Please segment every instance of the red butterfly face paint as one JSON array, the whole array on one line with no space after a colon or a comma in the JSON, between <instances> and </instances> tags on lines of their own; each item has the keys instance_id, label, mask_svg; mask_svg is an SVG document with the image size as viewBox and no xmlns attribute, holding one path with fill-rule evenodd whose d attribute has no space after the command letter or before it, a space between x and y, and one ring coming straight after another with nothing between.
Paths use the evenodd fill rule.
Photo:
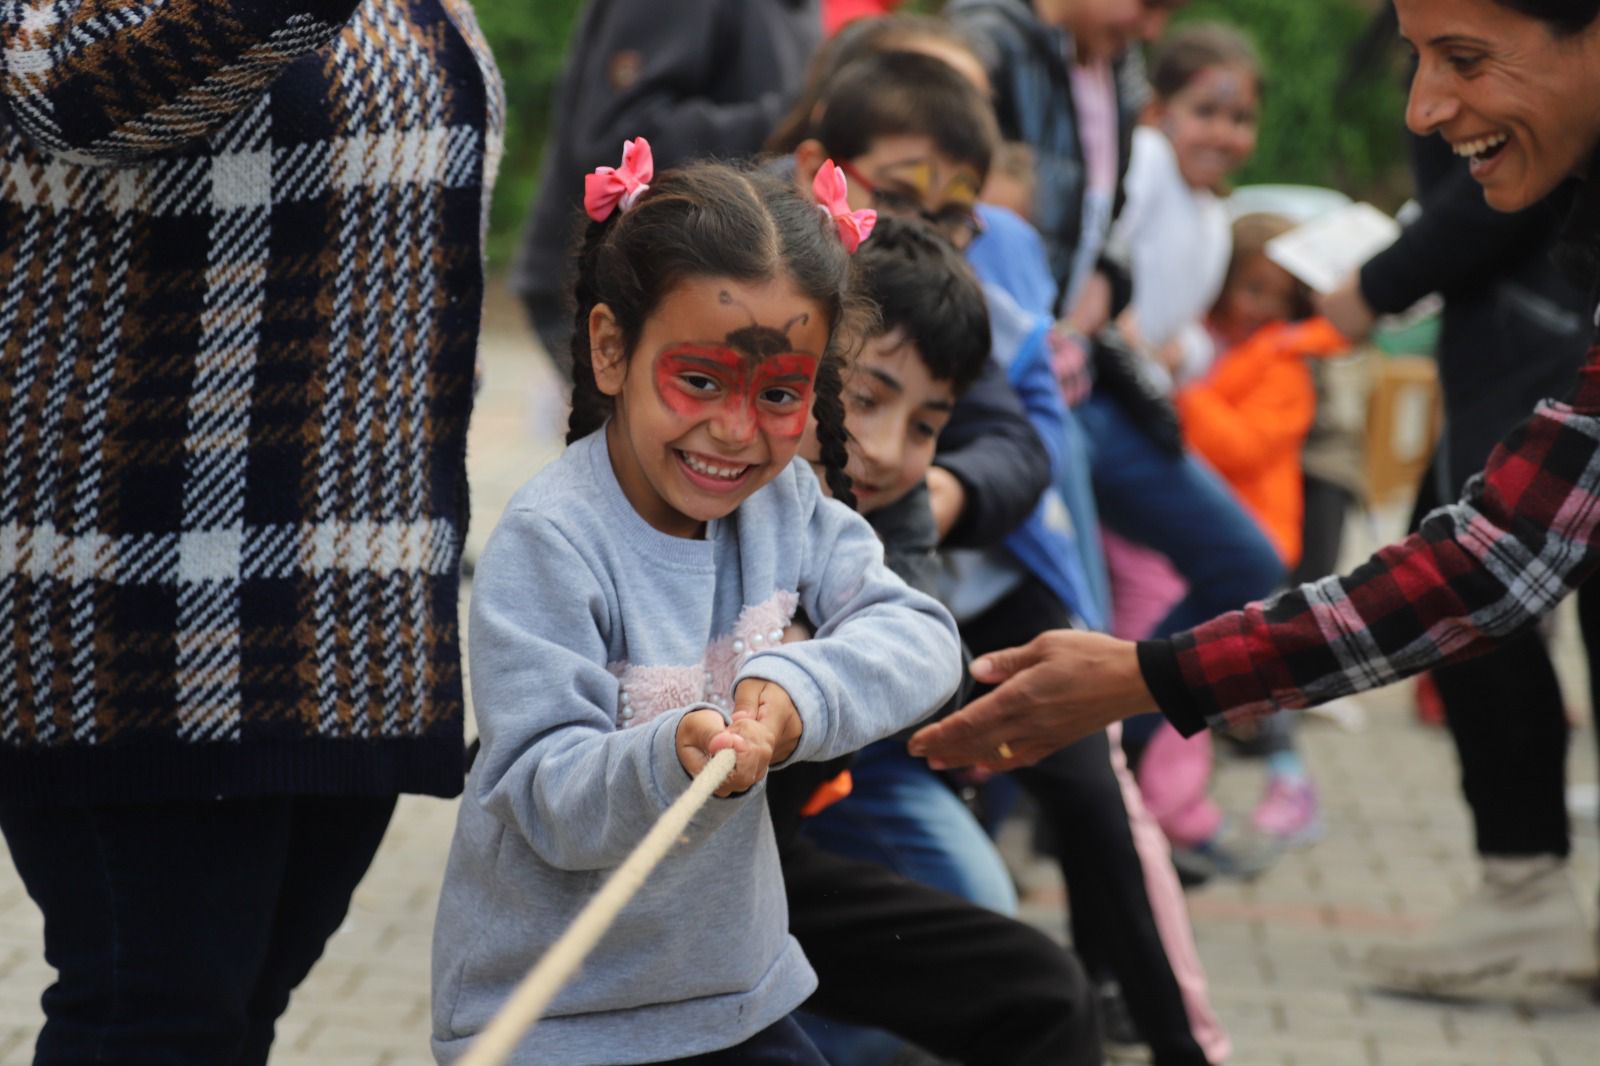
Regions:
<instances>
[{"instance_id":1,"label":"red butterfly face paint","mask_svg":"<svg viewBox=\"0 0 1600 1066\"><path fill-rule=\"evenodd\" d=\"M636 511L659 530L680 536L702 536L705 522L725 516L787 468L799 447L810 414L816 373L829 342L829 323L817 302L800 294L786 277L756 282L696 276L671 289L645 323L620 386L611 379L617 408L608 429L608 449L618 481Z\"/></svg>"},{"instance_id":2,"label":"red butterfly face paint","mask_svg":"<svg viewBox=\"0 0 1600 1066\"><path fill-rule=\"evenodd\" d=\"M799 439L805 428L818 361L816 356L787 352L758 359L727 346L692 343L671 347L658 356L655 365L655 386L664 405L680 418L718 420L731 443L743 442L759 431L781 439Z\"/></svg>"}]
</instances>

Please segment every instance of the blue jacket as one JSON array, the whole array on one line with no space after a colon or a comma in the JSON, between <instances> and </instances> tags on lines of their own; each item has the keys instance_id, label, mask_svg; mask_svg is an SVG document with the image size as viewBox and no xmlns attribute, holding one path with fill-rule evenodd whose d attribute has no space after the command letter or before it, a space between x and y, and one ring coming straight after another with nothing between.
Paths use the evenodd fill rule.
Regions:
<instances>
[{"instance_id":1,"label":"blue jacket","mask_svg":"<svg viewBox=\"0 0 1600 1066\"><path fill-rule=\"evenodd\" d=\"M1051 363L1048 336L1053 324L1054 288L1040 281L1049 276L1039 235L1025 221L1005 209L981 205L985 233L969 250L968 259L983 283L990 316L993 360L1005 369L1009 381L1050 455L1052 483L1027 521L1007 537L1003 546L1044 583L1090 628L1102 629L1109 620L1110 596L1089 472L1087 445L1082 428L1062 398Z\"/></svg>"}]
</instances>

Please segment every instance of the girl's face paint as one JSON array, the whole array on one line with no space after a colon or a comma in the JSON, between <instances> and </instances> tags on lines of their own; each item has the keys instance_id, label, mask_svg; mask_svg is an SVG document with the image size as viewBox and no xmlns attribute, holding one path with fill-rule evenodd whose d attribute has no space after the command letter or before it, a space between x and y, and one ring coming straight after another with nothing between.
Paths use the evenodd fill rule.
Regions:
<instances>
[{"instance_id":1,"label":"girl's face paint","mask_svg":"<svg viewBox=\"0 0 1600 1066\"><path fill-rule=\"evenodd\" d=\"M739 437L760 431L779 438L797 438L804 432L818 361L813 355L794 353L779 354L760 359L727 345L692 343L673 347L656 356L655 383L663 404L681 419L721 419Z\"/></svg>"},{"instance_id":2,"label":"girl's face paint","mask_svg":"<svg viewBox=\"0 0 1600 1066\"><path fill-rule=\"evenodd\" d=\"M705 522L731 513L746 497L780 474L796 454L810 411L816 373L830 337L822 308L799 293L787 278L753 284L725 278L693 278L669 292L643 326L624 378L615 386L616 414L608 428L608 451L620 485L637 512L659 530L678 536L700 536Z\"/></svg>"}]
</instances>

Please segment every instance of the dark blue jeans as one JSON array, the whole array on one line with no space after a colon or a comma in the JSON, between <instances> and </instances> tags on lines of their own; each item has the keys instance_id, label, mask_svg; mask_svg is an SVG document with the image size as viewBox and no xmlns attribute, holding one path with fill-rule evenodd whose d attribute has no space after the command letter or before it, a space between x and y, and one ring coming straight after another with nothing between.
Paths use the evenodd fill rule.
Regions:
<instances>
[{"instance_id":1,"label":"dark blue jeans","mask_svg":"<svg viewBox=\"0 0 1600 1066\"><path fill-rule=\"evenodd\" d=\"M1220 477L1188 452L1178 456L1156 444L1109 397L1093 396L1075 410L1089 439L1092 477L1101 523L1122 536L1164 554L1189 584L1187 595L1156 628L1152 636L1167 636L1269 595L1282 582L1286 570L1269 540Z\"/></svg>"},{"instance_id":2,"label":"dark blue jeans","mask_svg":"<svg viewBox=\"0 0 1600 1066\"><path fill-rule=\"evenodd\" d=\"M804 833L820 846L836 854L874 862L897 873L1005 915L1015 916L1018 904L1015 888L995 845L955 793L921 760L908 755L903 741L892 738L867 746L850 766L854 787L849 796L804 822Z\"/></svg>"},{"instance_id":3,"label":"dark blue jeans","mask_svg":"<svg viewBox=\"0 0 1600 1066\"><path fill-rule=\"evenodd\" d=\"M828 1066L827 1062L792 1016L784 1018L741 1044L715 1052L673 1060L660 1066L770 1066Z\"/></svg>"},{"instance_id":4,"label":"dark blue jeans","mask_svg":"<svg viewBox=\"0 0 1600 1066\"><path fill-rule=\"evenodd\" d=\"M26 890L44 914L44 955L60 976L41 998L46 1020L36 1045L35 1066L75 1063L206 1064L257 1066L266 1063L276 1021L347 912L351 895L372 860L394 809L394 797L373 799L288 798L72 808L0 808L0 827Z\"/></svg>"}]
</instances>

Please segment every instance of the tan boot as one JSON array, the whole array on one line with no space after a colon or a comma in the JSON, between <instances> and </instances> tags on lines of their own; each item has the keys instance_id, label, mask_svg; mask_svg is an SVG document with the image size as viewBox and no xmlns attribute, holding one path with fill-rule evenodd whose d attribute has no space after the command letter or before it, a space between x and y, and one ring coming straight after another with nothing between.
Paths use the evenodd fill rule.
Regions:
<instances>
[{"instance_id":1,"label":"tan boot","mask_svg":"<svg viewBox=\"0 0 1600 1066\"><path fill-rule=\"evenodd\" d=\"M1381 985L1406 991L1435 994L1459 991L1485 979L1507 977L1531 980L1589 979L1600 969L1594 934L1569 878L1565 860L1555 856L1515 857L1485 857L1480 887L1422 939L1407 945L1381 945L1367 955L1366 966Z\"/></svg>"}]
</instances>

